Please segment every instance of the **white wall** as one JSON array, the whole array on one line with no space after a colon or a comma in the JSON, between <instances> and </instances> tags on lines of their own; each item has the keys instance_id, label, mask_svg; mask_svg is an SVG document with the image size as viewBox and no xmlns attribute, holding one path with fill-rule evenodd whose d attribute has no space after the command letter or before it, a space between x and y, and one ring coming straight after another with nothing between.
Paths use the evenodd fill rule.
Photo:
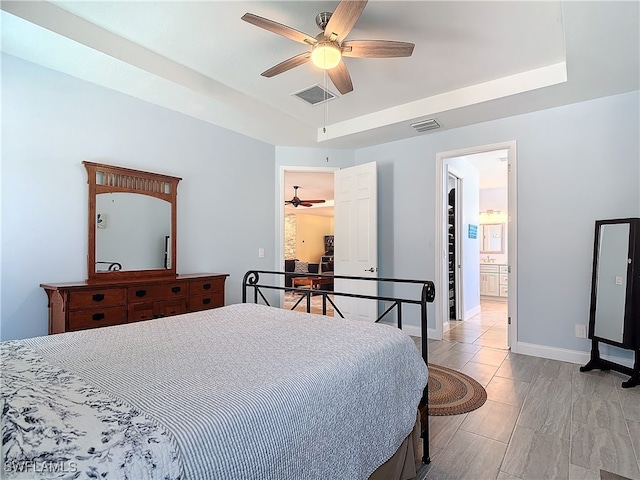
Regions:
<instances>
[{"instance_id":1,"label":"white wall","mask_svg":"<svg viewBox=\"0 0 640 480\"><path fill-rule=\"evenodd\" d=\"M3 54L2 61L2 250L0 339L4 340L47 334L46 294L38 285L46 283L81 281L87 278L87 179L82 160L111 164L183 177L178 189L178 247L177 268L179 273L217 272L228 273L226 301L231 304L240 301L242 275L250 268L271 269L274 264L274 147L264 143L192 118ZM265 258L258 258L258 250L265 247Z\"/></svg>"},{"instance_id":2,"label":"white wall","mask_svg":"<svg viewBox=\"0 0 640 480\"><path fill-rule=\"evenodd\" d=\"M380 276L434 278L435 166L436 153L517 140L518 224L518 341L558 349L589 351L589 341L574 336L574 325L588 323L594 228L596 219L640 216L639 96L638 91L442 132L435 131L410 139L362 149L356 151L356 164L376 160L379 166L379 195L382 199L379 218L381 259ZM434 328L434 309L432 305L429 311L429 325ZM418 325L417 319L407 316L405 321Z\"/></svg>"}]
</instances>

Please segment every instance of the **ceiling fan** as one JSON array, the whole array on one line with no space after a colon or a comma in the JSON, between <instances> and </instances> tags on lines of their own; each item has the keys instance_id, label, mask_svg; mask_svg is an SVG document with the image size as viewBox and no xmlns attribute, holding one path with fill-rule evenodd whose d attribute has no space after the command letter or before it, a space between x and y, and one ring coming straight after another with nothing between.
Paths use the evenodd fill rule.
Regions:
<instances>
[{"instance_id":1,"label":"ceiling fan","mask_svg":"<svg viewBox=\"0 0 640 480\"><path fill-rule=\"evenodd\" d=\"M366 6L367 0L360 1L352 0L342 0L338 5L333 13L329 12L319 13L316 17L316 23L322 32L314 37L277 22L249 13L242 16L242 20L300 43L311 46L311 50L288 59L260 74L266 77L272 77L306 63L310 60L318 67L327 70L329 76L336 87L343 95L353 90L353 85L343 57L376 58L408 57L412 55L414 44L405 42L378 40L345 40Z\"/></svg>"},{"instance_id":2,"label":"ceiling fan","mask_svg":"<svg viewBox=\"0 0 640 480\"><path fill-rule=\"evenodd\" d=\"M298 193L297 193L299 186L294 186L294 194L293 199L285 201L285 204L290 204L297 208L299 206L311 207L313 203L314 204L319 203L324 203L326 200L302 200L298 197Z\"/></svg>"}]
</instances>

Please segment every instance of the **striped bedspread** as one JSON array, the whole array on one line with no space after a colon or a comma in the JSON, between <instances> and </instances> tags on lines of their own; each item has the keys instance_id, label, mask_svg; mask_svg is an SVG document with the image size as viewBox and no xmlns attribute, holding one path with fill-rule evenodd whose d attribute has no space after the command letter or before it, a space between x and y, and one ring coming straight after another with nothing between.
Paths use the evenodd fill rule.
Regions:
<instances>
[{"instance_id":1,"label":"striped bedspread","mask_svg":"<svg viewBox=\"0 0 640 480\"><path fill-rule=\"evenodd\" d=\"M86 384L88 395L97 395L102 402L106 396L142 425L137 442L153 446L139 458L134 455L126 461L144 463L135 467L142 478L178 478L212 480L364 479L389 458L412 429L428 370L410 337L390 326L330 318L251 304L239 304L206 311L126 325L2 343L3 370L11 369L16 350L40 360L44 369L59 369L58 375L72 375L75 386ZM3 401L19 416L25 411L10 402L20 400L11 386L2 384ZM113 467L113 473L105 478L121 478L118 462L104 461L99 468ZM83 424L73 425L75 417L68 415L63 420L78 431L92 429ZM2 416L3 438L10 422L25 419ZM83 388L74 388L68 394L76 404ZM3 454L14 446L11 437L3 448ZM95 416L106 404L97 402ZM149 456L158 461L149 468Z\"/></svg>"}]
</instances>

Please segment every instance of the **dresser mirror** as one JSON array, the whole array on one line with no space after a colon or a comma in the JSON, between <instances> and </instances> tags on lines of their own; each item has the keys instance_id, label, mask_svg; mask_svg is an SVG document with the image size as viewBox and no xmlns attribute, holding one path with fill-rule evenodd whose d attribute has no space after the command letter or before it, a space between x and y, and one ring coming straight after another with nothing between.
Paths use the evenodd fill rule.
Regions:
<instances>
[{"instance_id":1,"label":"dresser mirror","mask_svg":"<svg viewBox=\"0 0 640 480\"><path fill-rule=\"evenodd\" d=\"M181 178L90 162L83 162L88 173L89 195L88 278L90 282L110 282L141 278L176 276L176 215L177 185Z\"/></svg>"}]
</instances>

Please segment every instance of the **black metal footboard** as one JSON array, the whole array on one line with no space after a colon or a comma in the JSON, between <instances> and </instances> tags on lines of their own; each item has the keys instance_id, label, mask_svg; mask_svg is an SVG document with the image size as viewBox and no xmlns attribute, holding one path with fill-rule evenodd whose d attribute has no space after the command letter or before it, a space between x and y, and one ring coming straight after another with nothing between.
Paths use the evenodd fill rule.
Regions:
<instances>
[{"instance_id":1,"label":"black metal footboard","mask_svg":"<svg viewBox=\"0 0 640 480\"><path fill-rule=\"evenodd\" d=\"M407 304L415 304L421 306L421 314L422 356L426 364L428 364L427 317L427 303L433 302L435 297L435 288L434 283L430 281L407 279L378 278L332 275L313 274L313 277L364 281L395 284L421 284L420 298L411 299L381 296L362 295L345 292L330 291L308 288L285 287L261 282L261 274L268 277L274 283L280 283L279 277L287 276L291 278L302 277L309 277L308 273L300 273L254 270L250 270L244 275L242 290L242 302L247 303L248 290L253 289L253 302L258 303L262 302L266 305L271 306L265 294L266 290L281 290L303 294L293 306L292 311L306 298L306 311L311 312L311 295L322 295L322 311L325 315L327 311L327 301L333 307L336 314L343 318L345 318L333 301L331 297L340 296L375 300L393 303L375 320L378 322L395 309L397 310L397 327L402 329L402 305ZM424 390L420 406L422 425L423 452L422 461L426 464L430 464L429 445L428 400L428 383Z\"/></svg>"}]
</instances>

